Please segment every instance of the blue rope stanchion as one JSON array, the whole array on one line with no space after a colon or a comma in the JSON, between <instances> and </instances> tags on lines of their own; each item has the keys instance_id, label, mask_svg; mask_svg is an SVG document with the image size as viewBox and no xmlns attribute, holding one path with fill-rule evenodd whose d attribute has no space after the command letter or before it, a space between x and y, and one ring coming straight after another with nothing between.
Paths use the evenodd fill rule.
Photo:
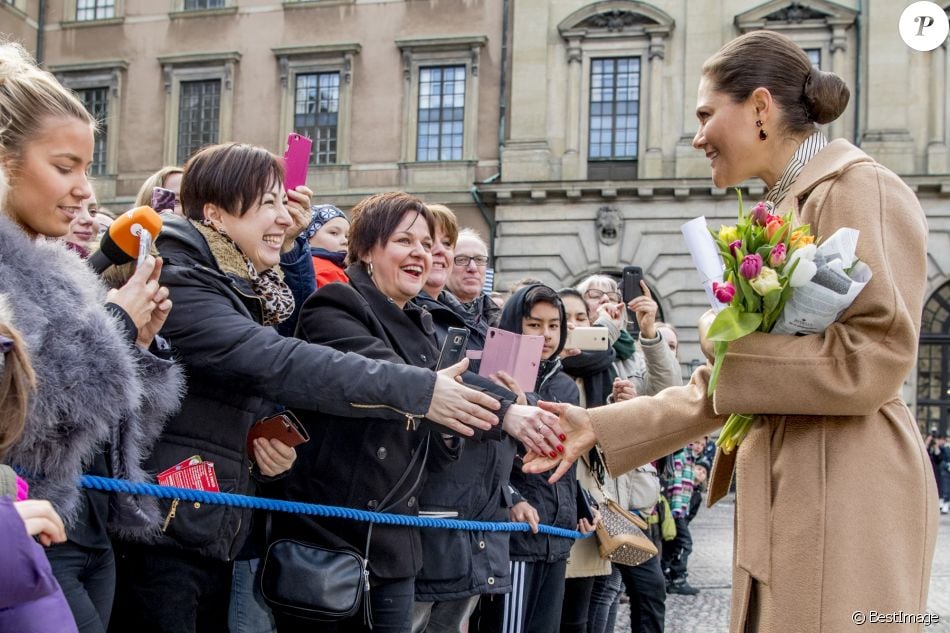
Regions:
<instances>
[{"instance_id":1,"label":"blue rope stanchion","mask_svg":"<svg viewBox=\"0 0 950 633\"><path fill-rule=\"evenodd\" d=\"M250 509L285 512L401 526L495 532L529 532L531 527L527 523L505 522L487 522L452 519L440 519L365 511L356 509L254 497L229 493L213 492L133 482L84 474L79 481L82 487L96 490L212 504L227 505ZM591 537L577 531L541 524L538 533L577 540Z\"/></svg>"}]
</instances>

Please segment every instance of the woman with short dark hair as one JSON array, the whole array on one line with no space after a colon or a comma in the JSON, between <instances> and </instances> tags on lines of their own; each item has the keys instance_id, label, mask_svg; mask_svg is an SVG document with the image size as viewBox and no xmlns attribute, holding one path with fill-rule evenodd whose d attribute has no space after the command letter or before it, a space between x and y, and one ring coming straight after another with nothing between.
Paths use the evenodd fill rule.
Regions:
<instances>
[{"instance_id":1,"label":"woman with short dark hair","mask_svg":"<svg viewBox=\"0 0 950 633\"><path fill-rule=\"evenodd\" d=\"M401 366L434 369L439 355L430 314L411 301L420 292L431 269L434 228L434 216L420 200L403 192L375 194L352 208L347 275L350 283L328 283L311 296L303 307L297 334L305 340ZM407 414L402 420L394 420L383 406L365 406L363 420L351 420L332 411L298 412L310 431L311 442L301 447L302 463L279 484L286 499L416 516L426 472L458 458L460 439L442 434L445 429L420 416ZM370 590L365 596L374 632L409 632L416 575L422 563L419 529L299 515L273 515L272 540L287 538L328 547L353 549L368 559ZM280 633L329 630L368 630L362 609L346 621L324 626L274 610ZM424 385L406 385L408 391L422 392Z\"/></svg>"},{"instance_id":2,"label":"woman with short dark hair","mask_svg":"<svg viewBox=\"0 0 950 633\"><path fill-rule=\"evenodd\" d=\"M278 158L262 148L237 143L204 147L186 163L181 192L186 219L168 215L156 244L167 262L161 275L178 307L162 329L189 378L181 412L168 422L147 464L156 473L196 456L213 463L221 491L253 495L258 483L285 474L296 459L295 451L278 440L256 439L249 453L246 438L254 422L289 406L350 418L362 417L366 406L379 407L380 416L402 426L407 419L426 415L464 433L463 421L488 428L491 415L465 399L495 407L494 401L430 371L378 362L281 335L272 327L293 312L294 298L276 269L283 247L293 241L291 212L309 213L308 190L283 191L283 168ZM226 631L233 561L248 536L251 512L235 506L164 502L165 521L162 535L149 544L128 544L120 569L118 629L171 632Z\"/></svg>"}]
</instances>

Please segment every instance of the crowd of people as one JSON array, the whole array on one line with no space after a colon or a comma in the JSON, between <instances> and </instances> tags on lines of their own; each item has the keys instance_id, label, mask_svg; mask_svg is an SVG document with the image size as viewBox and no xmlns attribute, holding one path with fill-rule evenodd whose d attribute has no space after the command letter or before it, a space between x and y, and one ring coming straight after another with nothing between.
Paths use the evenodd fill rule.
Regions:
<instances>
[{"instance_id":1,"label":"crowd of people","mask_svg":"<svg viewBox=\"0 0 950 633\"><path fill-rule=\"evenodd\" d=\"M922 529L886 556L849 556L839 531L851 509L847 485L851 431L879 418L898 420L878 443L900 456L926 454L905 407L890 400L886 376L821 361L825 354L862 350L862 362L893 372L893 339L912 345L921 301L914 275L917 251L905 247L898 272L869 236L861 258L880 271L839 331L785 340L789 358L815 359L826 370L822 392L793 404L779 383L765 400L736 385L756 379L775 345L753 336L726 359L714 404L705 394L707 367L683 387L675 328L661 321L649 287L625 304L614 277L596 274L567 289L525 278L503 295L485 293L489 248L478 232L461 226L451 209L398 191L371 195L346 212L330 204L314 204L307 186L285 190L283 162L265 148L235 142L204 147L180 167L165 167L144 182L137 203L149 204L154 186L174 191L151 255L98 276L83 264L105 229L88 176L96 123L79 101L13 43L0 47L0 353L0 461L0 529L5 537L0 630L103 632L313 631L578 633L614 631L621 592L629 598L632 632L663 632L666 594L696 595L688 580L690 528L712 469L709 435L731 409L783 416L758 427L740 452L739 487L786 518L770 542L768 518L740 516L740 526L756 525L756 552L739 535L733 630L778 631L787 612L817 632L838 604L836 576L904 578L901 590L885 594L869 585L865 595L912 611L925 596L934 535L925 500L904 496L906 489L928 489L916 470L900 481L877 480L879 495ZM780 36L749 34L724 49L703 68L696 146L711 156L717 187L760 175L781 202L806 162L798 147L844 108L837 77L812 70L805 53ZM213 464L214 488L225 492L395 514L528 523L529 533L437 530L98 492L78 487L82 473L145 482L160 472L206 462ZM276 541L359 554L367 567L361 608L331 622L318 622L263 591L260 579ZM535 385L523 385L503 371L482 377L468 358L444 369L437 364L451 327L465 330L471 356L485 349L492 328L544 339ZM537 533L540 524L592 533L607 499L640 515L661 553L636 567L601 558L594 538L575 540ZM809 500L834 494L838 505L809 513L806 531L799 512L801 479L786 485L787 453L801 469L815 460L801 452L818 425L841 470L806 481ZM819 529L843 549L836 568L814 560L807 567L828 581L807 595L792 591L803 535ZM284 411L300 421L310 440L294 446L276 438L247 439L255 424ZM579 327L603 328L608 349L585 352L568 344L568 333ZM842 154L815 183L833 180L855 161L883 173L845 145L831 145ZM772 484L742 479L771 443ZM923 216L905 214L899 239L923 241ZM891 179L893 204L920 211L914 198ZM733 144L730 134L754 112L751 140ZM946 445L935 437L929 456L946 472ZM790 63L805 80L777 81ZM586 497L595 500L589 517L578 505ZM754 58L764 71L755 75L743 60ZM860 386L846 397L833 385Z\"/></svg>"}]
</instances>

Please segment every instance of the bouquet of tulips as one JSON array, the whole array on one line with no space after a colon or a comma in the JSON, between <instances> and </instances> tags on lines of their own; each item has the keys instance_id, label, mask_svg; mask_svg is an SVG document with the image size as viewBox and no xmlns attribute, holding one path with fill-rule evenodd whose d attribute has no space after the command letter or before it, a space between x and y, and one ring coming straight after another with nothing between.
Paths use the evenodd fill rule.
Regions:
<instances>
[{"instance_id":1,"label":"bouquet of tulips","mask_svg":"<svg viewBox=\"0 0 950 633\"><path fill-rule=\"evenodd\" d=\"M808 225L792 227L793 213L777 216L771 202L758 202L747 214L743 209L741 191L739 195L739 214L736 226L723 226L717 231L709 229L724 264L722 282L713 282L712 290L717 301L727 306L718 312L707 333L707 337L714 345L715 358L708 388L709 395L713 394L729 343L755 331L771 332L795 288L810 282L818 270L814 262L817 245ZM753 415L731 414L724 426L717 443L727 453L732 451L746 435L754 420Z\"/></svg>"}]
</instances>

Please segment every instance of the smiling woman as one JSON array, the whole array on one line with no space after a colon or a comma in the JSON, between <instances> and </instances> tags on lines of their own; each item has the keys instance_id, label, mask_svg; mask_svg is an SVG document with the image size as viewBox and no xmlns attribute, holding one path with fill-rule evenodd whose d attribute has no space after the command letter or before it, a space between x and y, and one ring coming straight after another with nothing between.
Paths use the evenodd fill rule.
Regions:
<instances>
[{"instance_id":1,"label":"smiling woman","mask_svg":"<svg viewBox=\"0 0 950 633\"><path fill-rule=\"evenodd\" d=\"M80 492L76 483L83 472L141 481L147 476L140 465L168 414L178 406L181 377L172 362L157 358L147 350L172 306L159 282L160 261L149 258L123 287L107 296L104 285L57 240L42 239L63 237L93 195L85 173L92 159L94 122L80 102L48 73L37 68L21 46L0 43L0 164L9 177L9 189L3 198L0 219L0 292L11 309L10 323L23 333L37 377L37 389L29 407L23 436L11 446L7 458L29 480L31 496L48 499L65 521L67 541L46 551L54 574L63 588L76 623L52 622L44 630L69 630L77 625L81 633L100 633L108 627L115 580L114 558L106 526L130 532L158 524L156 507L116 498L118 512L112 514L108 495ZM35 631L37 624L24 622L10 630Z\"/></svg>"}]
</instances>

